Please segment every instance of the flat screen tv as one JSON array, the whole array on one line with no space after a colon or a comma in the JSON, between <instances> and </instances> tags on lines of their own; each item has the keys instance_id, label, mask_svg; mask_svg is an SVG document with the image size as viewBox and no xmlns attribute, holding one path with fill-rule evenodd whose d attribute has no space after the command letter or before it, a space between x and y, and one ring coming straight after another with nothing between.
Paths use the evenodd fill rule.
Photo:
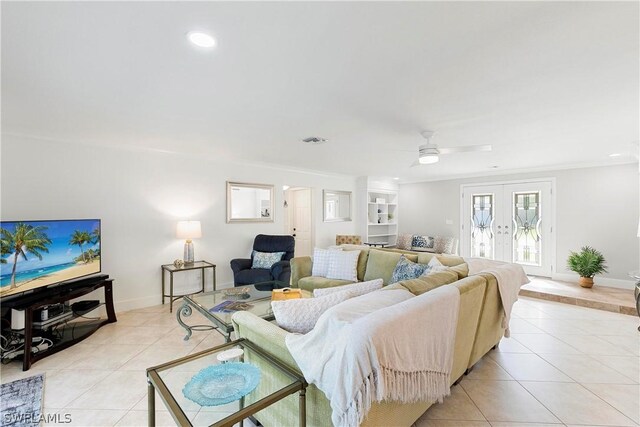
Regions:
<instances>
[{"instance_id":1,"label":"flat screen tv","mask_svg":"<svg viewBox=\"0 0 640 427\"><path fill-rule=\"evenodd\" d=\"M64 282L101 272L101 224L99 219L83 219L79 220L15 221L0 221L0 298Z\"/></svg>"}]
</instances>

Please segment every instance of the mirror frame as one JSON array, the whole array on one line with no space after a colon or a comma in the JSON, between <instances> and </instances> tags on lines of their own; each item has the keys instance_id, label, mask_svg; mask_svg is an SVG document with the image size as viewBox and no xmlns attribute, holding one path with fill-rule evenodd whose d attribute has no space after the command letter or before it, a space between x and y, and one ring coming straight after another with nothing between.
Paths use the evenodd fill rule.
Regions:
<instances>
[{"instance_id":1,"label":"mirror frame","mask_svg":"<svg viewBox=\"0 0 640 427\"><path fill-rule=\"evenodd\" d=\"M243 183L242 182L226 181L227 191L227 223L236 223L259 222L274 222L275 213L274 209L275 205L274 196L274 185L265 184ZM269 190L270 198L270 206L269 208L271 213L270 217L266 218L259 217L257 218L232 218L232 187L240 187L262 189Z\"/></svg>"},{"instance_id":2,"label":"mirror frame","mask_svg":"<svg viewBox=\"0 0 640 427\"><path fill-rule=\"evenodd\" d=\"M328 190L323 190L322 206L323 212L323 222L348 222L352 221L352 216L353 208L352 204L353 202L352 191ZM332 193L344 195L349 195L349 210L348 217L344 218L326 219L326 211L327 193Z\"/></svg>"}]
</instances>

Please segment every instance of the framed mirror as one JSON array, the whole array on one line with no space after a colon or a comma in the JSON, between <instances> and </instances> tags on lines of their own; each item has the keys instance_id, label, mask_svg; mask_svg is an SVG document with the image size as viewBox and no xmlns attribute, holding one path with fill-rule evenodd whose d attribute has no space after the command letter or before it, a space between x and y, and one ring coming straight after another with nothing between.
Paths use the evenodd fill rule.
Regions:
<instances>
[{"instance_id":1,"label":"framed mirror","mask_svg":"<svg viewBox=\"0 0 640 427\"><path fill-rule=\"evenodd\" d=\"M323 190L323 218L324 222L351 221L351 198L352 192L346 191Z\"/></svg>"},{"instance_id":2,"label":"framed mirror","mask_svg":"<svg viewBox=\"0 0 640 427\"><path fill-rule=\"evenodd\" d=\"M227 223L240 222L274 222L274 186L272 185L231 182L227 181Z\"/></svg>"}]
</instances>

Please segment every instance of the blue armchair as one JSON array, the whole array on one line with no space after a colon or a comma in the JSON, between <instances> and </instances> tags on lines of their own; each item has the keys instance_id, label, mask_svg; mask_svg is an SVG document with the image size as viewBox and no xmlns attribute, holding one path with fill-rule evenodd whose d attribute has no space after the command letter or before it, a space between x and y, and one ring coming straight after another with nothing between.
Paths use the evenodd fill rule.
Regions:
<instances>
[{"instance_id":1,"label":"blue armchair","mask_svg":"<svg viewBox=\"0 0 640 427\"><path fill-rule=\"evenodd\" d=\"M290 270L290 261L294 255L295 241L293 237L288 235L266 235L260 234L255 237L253 248L254 251L263 252L285 252L282 260L276 263L269 269L251 268L253 263L253 251L250 259L234 259L230 261L231 268L234 274L234 286L240 286L274 280L281 281L289 284L291 271Z\"/></svg>"}]
</instances>

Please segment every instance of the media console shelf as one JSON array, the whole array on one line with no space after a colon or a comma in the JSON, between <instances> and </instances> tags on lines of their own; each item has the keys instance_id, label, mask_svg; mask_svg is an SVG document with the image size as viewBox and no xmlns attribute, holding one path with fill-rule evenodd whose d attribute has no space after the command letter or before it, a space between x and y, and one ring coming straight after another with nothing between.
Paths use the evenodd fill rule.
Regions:
<instances>
[{"instance_id":1,"label":"media console shelf","mask_svg":"<svg viewBox=\"0 0 640 427\"><path fill-rule=\"evenodd\" d=\"M113 280L104 275L93 280L86 279L59 289L54 288L54 292L32 297L27 296L11 305L13 309L24 310L25 316L23 367L23 371L29 370L32 364L41 359L71 346L83 340L92 334L103 325L117 321L113 304L113 291L112 286ZM60 323L53 320L51 327L56 329L52 347L36 352L30 351L34 333L39 335L41 330L35 328L33 319L35 311L49 305L64 303L70 300L83 296L100 288L104 288L104 303L90 309L93 310L104 305L108 317L85 320L81 320L87 313L85 312L62 316Z\"/></svg>"}]
</instances>

